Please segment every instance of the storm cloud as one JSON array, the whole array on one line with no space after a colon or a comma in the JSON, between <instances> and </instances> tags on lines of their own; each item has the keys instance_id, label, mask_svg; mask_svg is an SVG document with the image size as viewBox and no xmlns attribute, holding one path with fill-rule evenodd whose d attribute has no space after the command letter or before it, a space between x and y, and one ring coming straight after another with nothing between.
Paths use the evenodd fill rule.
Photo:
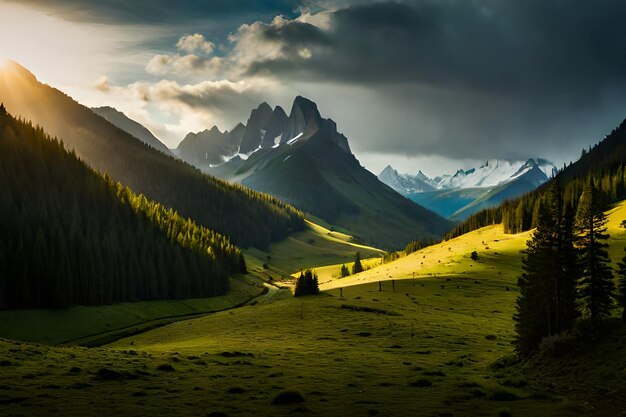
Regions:
<instances>
[{"instance_id":1,"label":"storm cloud","mask_svg":"<svg viewBox=\"0 0 626 417\"><path fill-rule=\"evenodd\" d=\"M154 44L138 43L132 48L141 48L148 57L136 79L148 90L151 108L179 106L181 130L191 111L206 115L202 119L226 127L261 101L288 107L294 94L303 94L317 102L324 116L333 118L348 137L355 152L371 155L434 156L455 159L468 159L545 157L559 163L577 158L582 148L598 141L626 116L626 33L621 29L626 19L626 2L615 0L430 0L374 1L363 0L177 1L129 2L125 0L29 0L19 1L65 19L84 22L107 22L168 28ZM115 93L115 86L108 83L98 91ZM117 74L96 74L94 80L103 75L114 81ZM239 82L255 88L240 89Z\"/></svg>"},{"instance_id":2,"label":"storm cloud","mask_svg":"<svg viewBox=\"0 0 626 417\"><path fill-rule=\"evenodd\" d=\"M351 111L371 112L367 120L391 119L400 124L390 129L351 128L359 137L358 150L395 153L430 153L456 157L481 157L492 151L499 157L518 158L533 152L558 159L565 144L577 152L589 142L599 140L606 131L620 122L626 112L626 36L620 28L626 17L626 3L612 0L598 2L549 0L503 1L420 0L406 3L386 2L356 5L328 13L328 28L323 28L295 19L244 26L245 36L237 37L236 51L253 50L257 56L239 58L235 67L246 76L272 76L284 80L342 84L368 88L376 105L360 105ZM271 55L263 56L257 53L263 45L275 45ZM407 109L416 113L403 122L393 112L406 113ZM298 52L307 50L306 58Z\"/></svg>"}]
</instances>

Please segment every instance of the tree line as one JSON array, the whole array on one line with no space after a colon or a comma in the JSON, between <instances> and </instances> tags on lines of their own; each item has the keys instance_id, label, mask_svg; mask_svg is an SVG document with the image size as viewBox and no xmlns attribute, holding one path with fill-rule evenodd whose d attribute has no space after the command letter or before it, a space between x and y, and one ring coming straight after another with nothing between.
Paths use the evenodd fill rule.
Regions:
<instances>
[{"instance_id":1,"label":"tree line","mask_svg":"<svg viewBox=\"0 0 626 417\"><path fill-rule=\"evenodd\" d=\"M42 129L12 117L0 105L0 247L0 309L15 308L59 308L74 304L94 305L128 301L180 298L208 297L225 293L228 288L228 275L246 271L243 255L225 236L207 229L169 209L95 172L78 159L74 152L68 152L61 142L46 135Z\"/></svg>"},{"instance_id":2,"label":"tree line","mask_svg":"<svg viewBox=\"0 0 626 417\"><path fill-rule=\"evenodd\" d=\"M537 227L524 252L523 272L518 281L520 291L514 317L517 336L515 342L517 351L525 356L536 350L545 337L571 332L579 320L592 323L593 328L598 329L604 320L610 316L617 300L624 312L626 307L626 256L619 265L619 292L616 287L607 251L606 198L591 180L584 187L575 210L559 181L552 182L540 200L537 212Z\"/></svg>"}]
</instances>

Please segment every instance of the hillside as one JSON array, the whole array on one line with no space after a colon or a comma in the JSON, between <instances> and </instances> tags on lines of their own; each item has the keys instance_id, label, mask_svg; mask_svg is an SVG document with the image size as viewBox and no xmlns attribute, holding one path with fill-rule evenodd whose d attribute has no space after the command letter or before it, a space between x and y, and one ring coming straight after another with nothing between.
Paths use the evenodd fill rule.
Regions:
<instances>
[{"instance_id":1,"label":"hillside","mask_svg":"<svg viewBox=\"0 0 626 417\"><path fill-rule=\"evenodd\" d=\"M152 148L115 126L61 92L49 86L39 83L32 73L13 62L8 62L0 71L0 102L4 103L9 112L41 126L51 135L62 139L65 146L95 170L109 174L113 180L129 187L134 191L177 211L183 216L192 218L202 225L231 237L236 244L266 248L270 242L280 240L304 226L302 214L293 208L271 197L240 186L231 185L203 174L195 168Z\"/></svg>"},{"instance_id":2,"label":"hillside","mask_svg":"<svg viewBox=\"0 0 626 417\"><path fill-rule=\"evenodd\" d=\"M504 276L515 277L521 273L522 252L533 232L529 231L513 234L505 233L502 224L495 224L472 231L460 236L420 250L391 262L343 279L336 279L340 264L323 268L324 273L320 275L321 289L329 289L382 281L430 277L445 278L449 276L461 276L478 280L488 277L499 280ZM609 252L613 267L617 267L617 262L621 261L626 245L626 229L621 227L621 222L626 219L626 201L622 201L607 209L609 241ZM473 262L470 258L471 251L476 251L479 256L479 262Z\"/></svg>"},{"instance_id":3,"label":"hillside","mask_svg":"<svg viewBox=\"0 0 626 417\"><path fill-rule=\"evenodd\" d=\"M334 121L322 118L315 103L303 97L297 97L294 101L287 120L281 117L284 112L280 106L273 110L265 103L252 112L240 145L234 153L213 155L206 153L212 161L220 158L225 162L216 165L207 163L200 165L205 171L217 176L239 182L256 190L268 193L305 211L345 230L359 240L383 249L400 248L413 239L427 239L439 237L451 224L432 212L409 201L382 183L372 174L362 167L351 151L346 137L338 132ZM193 136L189 135L181 145L181 155L191 141L201 141L200 137L204 137L205 149L211 144L224 143L237 146L231 135L213 128L209 131Z\"/></svg>"},{"instance_id":4,"label":"hillside","mask_svg":"<svg viewBox=\"0 0 626 417\"><path fill-rule=\"evenodd\" d=\"M228 276L245 271L243 255L226 237L198 226L193 222L99 175L64 149L62 144L47 137L43 131L13 118L0 106L0 286L0 309L39 308L57 308L72 305L94 305L141 300L205 297L223 294L228 288Z\"/></svg>"},{"instance_id":5,"label":"hillside","mask_svg":"<svg viewBox=\"0 0 626 417\"><path fill-rule=\"evenodd\" d=\"M92 108L91 110L114 125L150 146L168 155L172 155L169 149L144 126L131 119L124 114L111 107L106 106L104 107Z\"/></svg>"}]
</instances>

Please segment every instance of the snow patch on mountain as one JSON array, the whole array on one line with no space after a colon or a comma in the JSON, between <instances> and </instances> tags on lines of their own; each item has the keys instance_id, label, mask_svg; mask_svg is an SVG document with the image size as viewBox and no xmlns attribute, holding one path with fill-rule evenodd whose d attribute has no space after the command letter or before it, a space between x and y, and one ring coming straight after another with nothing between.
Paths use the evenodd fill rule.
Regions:
<instances>
[{"instance_id":1,"label":"snow patch on mountain","mask_svg":"<svg viewBox=\"0 0 626 417\"><path fill-rule=\"evenodd\" d=\"M377 176L380 180L402 194L408 194L439 190L452 190L468 188L488 188L507 183L523 177L537 187L556 174L557 169L551 162L544 159L529 159L525 161L514 161L491 159L479 167L465 170L461 169L452 174L430 178L421 171L414 175L399 173L389 165Z\"/></svg>"}]
</instances>

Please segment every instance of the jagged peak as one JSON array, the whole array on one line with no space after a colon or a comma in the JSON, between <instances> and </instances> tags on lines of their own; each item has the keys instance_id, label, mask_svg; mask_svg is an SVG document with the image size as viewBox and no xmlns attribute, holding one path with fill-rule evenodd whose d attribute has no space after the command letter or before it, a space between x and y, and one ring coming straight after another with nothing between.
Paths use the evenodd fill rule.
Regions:
<instances>
[{"instance_id":1,"label":"jagged peak","mask_svg":"<svg viewBox=\"0 0 626 417\"><path fill-rule=\"evenodd\" d=\"M380 175L387 173L388 174L398 174L397 170L394 169L391 165L388 165L381 171Z\"/></svg>"},{"instance_id":2,"label":"jagged peak","mask_svg":"<svg viewBox=\"0 0 626 417\"><path fill-rule=\"evenodd\" d=\"M274 114L278 114L285 117L286 119L287 115L284 109L279 105L277 105L274 109Z\"/></svg>"},{"instance_id":3,"label":"jagged peak","mask_svg":"<svg viewBox=\"0 0 626 417\"><path fill-rule=\"evenodd\" d=\"M318 117L321 117L318 110L316 103L302 96L299 95L295 97L293 102L291 111L291 115L293 115L295 110L298 109L304 114L307 115L313 111Z\"/></svg>"},{"instance_id":4,"label":"jagged peak","mask_svg":"<svg viewBox=\"0 0 626 417\"><path fill-rule=\"evenodd\" d=\"M273 111L271 107L268 103L264 101L257 107L257 110L261 110L265 111L270 110L268 111Z\"/></svg>"}]
</instances>

